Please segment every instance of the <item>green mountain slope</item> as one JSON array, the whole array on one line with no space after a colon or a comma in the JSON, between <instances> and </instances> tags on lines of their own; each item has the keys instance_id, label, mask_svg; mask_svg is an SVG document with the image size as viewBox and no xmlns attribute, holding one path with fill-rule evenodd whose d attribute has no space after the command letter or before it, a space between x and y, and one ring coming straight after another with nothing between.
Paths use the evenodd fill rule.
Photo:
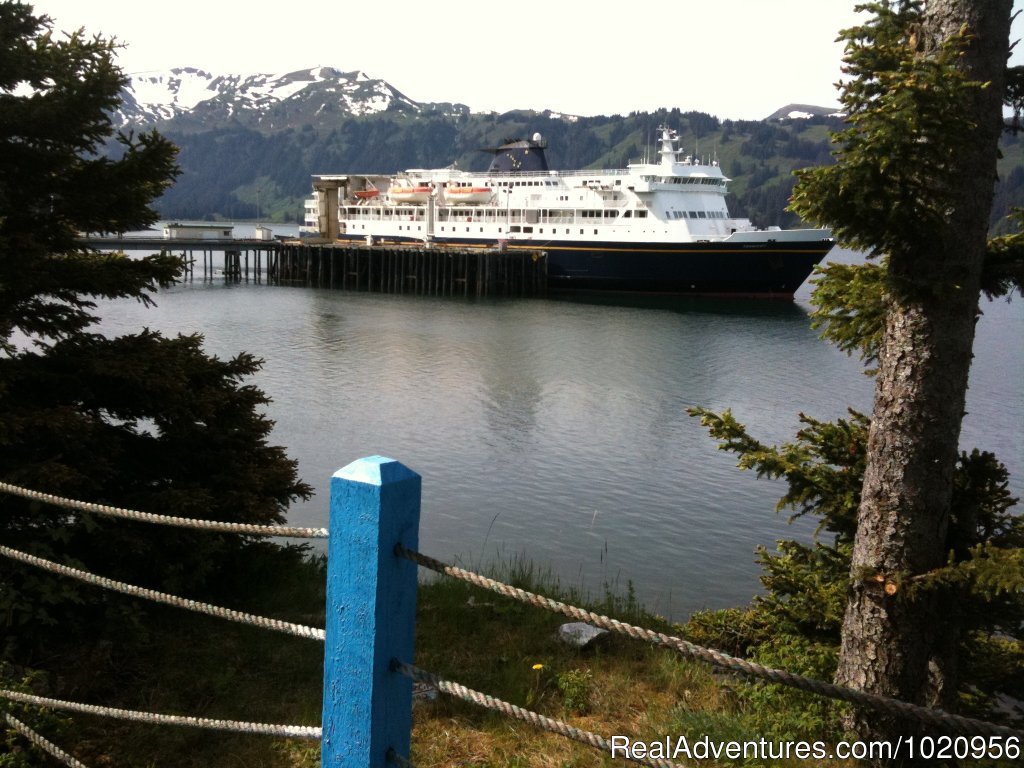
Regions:
<instances>
[{"instance_id":1,"label":"green mountain slope","mask_svg":"<svg viewBox=\"0 0 1024 768\"><path fill-rule=\"evenodd\" d=\"M263 219L281 222L299 222L302 214L302 199L309 195L312 174L355 172L392 173L408 168L444 167L454 163L467 170L485 170L490 155L477 151L511 137L526 137L540 132L547 141L549 165L556 169L615 168L654 154L658 126L666 125L679 131L685 151L706 159L717 159L731 180L731 211L751 218L757 226L798 226L797 218L785 210L794 183L793 170L831 162L829 131L842 127L841 119L827 114L804 118L757 121L722 121L706 113L672 110L616 116L572 118L554 114L519 111L502 114L452 114L440 110L416 114L389 112L361 117L344 116L312 122L273 121L275 128L265 129L229 122L220 127L196 131L194 121L179 119L157 126L180 147L181 177L157 204L163 217L185 219ZM1018 137L1006 136L992 225L996 230L1011 207L1024 205L1024 146Z\"/></svg>"}]
</instances>

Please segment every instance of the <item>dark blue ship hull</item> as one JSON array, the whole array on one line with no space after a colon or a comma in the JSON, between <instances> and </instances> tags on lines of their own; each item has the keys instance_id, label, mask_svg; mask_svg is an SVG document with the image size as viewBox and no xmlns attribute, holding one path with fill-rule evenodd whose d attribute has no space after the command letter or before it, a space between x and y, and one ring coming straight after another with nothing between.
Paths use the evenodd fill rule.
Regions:
<instances>
[{"instance_id":1,"label":"dark blue ship hull","mask_svg":"<svg viewBox=\"0 0 1024 768\"><path fill-rule=\"evenodd\" d=\"M729 246L722 243L699 243L683 245L645 245L627 249L610 244L569 247L547 247L549 288L565 290L599 290L672 294L791 297L833 246L833 240L815 242L775 243L755 243Z\"/></svg>"},{"instance_id":2,"label":"dark blue ship hull","mask_svg":"<svg viewBox=\"0 0 1024 768\"><path fill-rule=\"evenodd\" d=\"M511 250L541 251L547 254L548 289L552 291L600 291L650 294L790 298L834 246L833 239L811 241L727 243L721 242L703 242L682 244L567 241L509 241L500 246ZM432 245L466 248L495 248L496 242L454 238L437 238ZM422 245L422 241L412 238L376 239L377 244ZM348 240L362 242L363 238L348 236Z\"/></svg>"}]
</instances>

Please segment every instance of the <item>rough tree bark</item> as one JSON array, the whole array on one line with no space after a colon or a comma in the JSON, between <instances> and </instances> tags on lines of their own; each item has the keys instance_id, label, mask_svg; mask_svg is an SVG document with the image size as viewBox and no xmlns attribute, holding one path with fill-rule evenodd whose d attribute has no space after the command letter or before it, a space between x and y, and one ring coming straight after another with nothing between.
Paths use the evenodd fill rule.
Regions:
<instances>
[{"instance_id":1,"label":"rough tree bark","mask_svg":"<svg viewBox=\"0 0 1024 768\"><path fill-rule=\"evenodd\" d=\"M936 234L938 246L890 255L891 290L876 384L866 470L852 561L852 585L842 631L842 646L837 680L854 687L927 705L955 707L957 631L954 606L942 604L936 593L913 594L906 579L944 565L954 469L966 395L979 298L979 287L996 171L997 147L1002 124L1001 100L1007 59L1012 0L931 0L924 5L924 21L915 34L919 54L966 26L972 38L960 65L970 79L992 83L973 97L977 125L950 170L945 228ZM861 736L890 740L912 733L912 724L864 713L853 724Z\"/></svg>"}]
</instances>

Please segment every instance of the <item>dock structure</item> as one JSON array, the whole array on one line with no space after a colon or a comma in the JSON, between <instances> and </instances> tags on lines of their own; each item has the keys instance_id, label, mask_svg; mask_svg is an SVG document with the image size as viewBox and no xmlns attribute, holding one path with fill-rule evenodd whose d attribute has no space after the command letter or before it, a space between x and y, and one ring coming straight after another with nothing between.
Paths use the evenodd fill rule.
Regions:
<instances>
[{"instance_id":1,"label":"dock structure","mask_svg":"<svg viewBox=\"0 0 1024 768\"><path fill-rule=\"evenodd\" d=\"M544 252L531 249L469 249L420 245L388 246L319 241L247 239L191 239L102 236L93 236L80 239L83 245L99 249L118 249L181 254L185 280L212 280L219 275L229 281L249 281L328 288L354 291L439 296L540 296L547 291L547 258ZM215 264L214 253L223 253L222 265Z\"/></svg>"},{"instance_id":2,"label":"dock structure","mask_svg":"<svg viewBox=\"0 0 1024 768\"><path fill-rule=\"evenodd\" d=\"M547 291L547 257L542 251L529 249L472 249L444 247L362 245L332 242L316 243L283 242L278 256L273 280L277 282L355 291L440 296L540 296Z\"/></svg>"},{"instance_id":3,"label":"dock structure","mask_svg":"<svg viewBox=\"0 0 1024 768\"><path fill-rule=\"evenodd\" d=\"M194 280L198 271L202 280L212 280L220 274L227 280L251 280L261 282L265 274L269 280L276 268L276 259L281 245L280 241L252 238L211 239L199 238L178 238L107 235L91 235L78 239L82 245L100 250L119 249L129 251L143 251L179 254L184 265L184 280ZM215 264L214 253L223 253L222 265Z\"/></svg>"}]
</instances>

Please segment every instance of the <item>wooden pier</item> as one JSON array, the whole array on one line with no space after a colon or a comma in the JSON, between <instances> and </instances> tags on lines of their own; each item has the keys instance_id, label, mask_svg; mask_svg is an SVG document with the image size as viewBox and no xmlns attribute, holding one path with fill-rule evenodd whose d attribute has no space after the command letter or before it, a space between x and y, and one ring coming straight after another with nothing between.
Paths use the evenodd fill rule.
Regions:
<instances>
[{"instance_id":1,"label":"wooden pier","mask_svg":"<svg viewBox=\"0 0 1024 768\"><path fill-rule=\"evenodd\" d=\"M202 280L213 280L218 274L229 280L251 280L261 282L265 273L269 280L276 268L276 260L281 244L280 240L242 239L195 239L131 236L103 236L83 237L78 241L83 245L101 250L115 249L180 254L184 267L184 280L194 280L198 271ZM217 251L223 253L220 267L215 263L214 255Z\"/></svg>"},{"instance_id":2,"label":"wooden pier","mask_svg":"<svg viewBox=\"0 0 1024 768\"><path fill-rule=\"evenodd\" d=\"M312 244L285 242L277 255L275 275L271 278L276 282L355 291L440 296L536 296L545 294L547 285L547 255L537 250L462 249L449 247L377 246L330 243Z\"/></svg>"},{"instance_id":3,"label":"wooden pier","mask_svg":"<svg viewBox=\"0 0 1024 768\"><path fill-rule=\"evenodd\" d=\"M229 281L250 281L316 287L368 292L439 296L538 296L547 293L547 257L543 251L530 249L458 248L442 246L388 246L345 243L243 239L227 240L195 240L107 236L83 238L81 244L100 249L146 250L180 254L185 266L185 279L214 280L218 275ZM214 255L223 252L222 267L215 264Z\"/></svg>"}]
</instances>

